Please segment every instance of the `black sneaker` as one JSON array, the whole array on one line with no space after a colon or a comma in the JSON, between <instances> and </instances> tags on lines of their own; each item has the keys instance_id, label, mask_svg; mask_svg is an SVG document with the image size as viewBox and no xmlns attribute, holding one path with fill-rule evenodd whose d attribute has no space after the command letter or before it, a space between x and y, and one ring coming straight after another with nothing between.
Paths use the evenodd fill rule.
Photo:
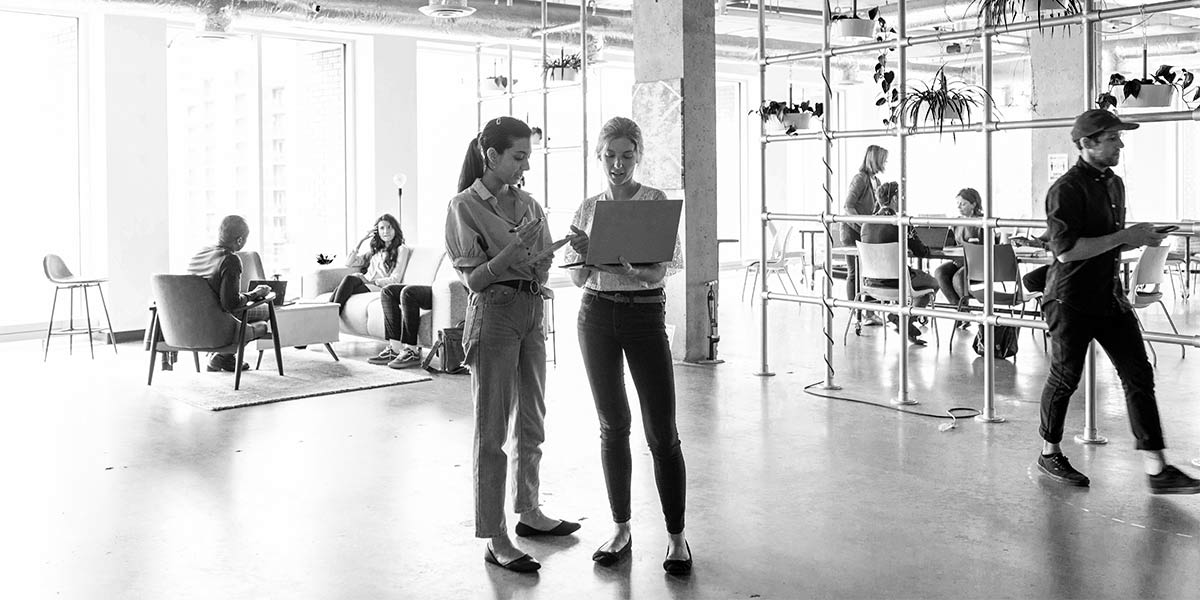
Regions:
<instances>
[{"instance_id":1,"label":"black sneaker","mask_svg":"<svg viewBox=\"0 0 1200 600\"><path fill-rule=\"evenodd\" d=\"M376 356L368 359L368 363L376 365L386 365L397 357L397 353L389 346L388 346Z\"/></svg>"},{"instance_id":2,"label":"black sneaker","mask_svg":"<svg viewBox=\"0 0 1200 600\"><path fill-rule=\"evenodd\" d=\"M206 367L207 372L236 372L236 355L231 355L213 354ZM248 371L250 368L248 363L242 363L242 371Z\"/></svg>"},{"instance_id":3,"label":"black sneaker","mask_svg":"<svg viewBox=\"0 0 1200 600\"><path fill-rule=\"evenodd\" d=\"M1040 455L1037 463L1040 471L1053 481L1066 485L1082 487L1090 486L1090 479L1072 467L1065 456L1060 452L1048 455Z\"/></svg>"},{"instance_id":4,"label":"black sneaker","mask_svg":"<svg viewBox=\"0 0 1200 600\"><path fill-rule=\"evenodd\" d=\"M1159 475L1147 475L1151 494L1195 494L1200 493L1200 481L1189 476L1173 466L1167 465Z\"/></svg>"}]
</instances>

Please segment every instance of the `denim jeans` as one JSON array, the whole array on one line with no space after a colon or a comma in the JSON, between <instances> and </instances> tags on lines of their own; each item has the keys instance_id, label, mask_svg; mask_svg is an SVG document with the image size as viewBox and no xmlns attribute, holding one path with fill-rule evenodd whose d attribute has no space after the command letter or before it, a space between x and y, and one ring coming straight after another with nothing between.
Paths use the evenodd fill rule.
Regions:
<instances>
[{"instance_id":1,"label":"denim jeans","mask_svg":"<svg viewBox=\"0 0 1200 600\"><path fill-rule=\"evenodd\" d=\"M418 341L421 309L432 309L432 286L408 284L391 284L381 289L381 297L385 326L385 339L390 340L397 340L405 344L416 345Z\"/></svg>"},{"instance_id":2,"label":"denim jeans","mask_svg":"<svg viewBox=\"0 0 1200 600\"><path fill-rule=\"evenodd\" d=\"M1041 418L1040 435L1049 443L1061 443L1068 404L1082 376L1089 343L1094 339L1105 351L1115 367L1123 385L1128 413L1137 448L1141 450L1161 450L1165 446L1154 391L1154 373L1147 356L1138 324L1132 311L1100 316L1083 313L1057 301L1045 303L1042 309L1050 330L1052 343L1052 361L1041 399Z\"/></svg>"},{"instance_id":3,"label":"denim jeans","mask_svg":"<svg viewBox=\"0 0 1200 600\"><path fill-rule=\"evenodd\" d=\"M578 337L601 428L601 459L614 522L629 522L631 515L631 453L630 446L631 412L624 382L624 361L628 362L631 375L638 394L645 437L653 458L655 479L668 532L683 532L686 495L686 471L675 419L676 407L672 360L664 325L665 307L663 303L618 303L586 293L582 298L578 321Z\"/></svg>"},{"instance_id":4,"label":"denim jeans","mask_svg":"<svg viewBox=\"0 0 1200 600\"><path fill-rule=\"evenodd\" d=\"M493 285L469 298L464 327L464 347L467 365L471 367L475 425L473 446L475 513L475 535L481 538L495 537L506 533L505 491L509 458L503 448L511 426L515 440L512 470L514 512L523 513L539 506L539 467L544 436L546 353L542 296L499 285Z\"/></svg>"}]
</instances>

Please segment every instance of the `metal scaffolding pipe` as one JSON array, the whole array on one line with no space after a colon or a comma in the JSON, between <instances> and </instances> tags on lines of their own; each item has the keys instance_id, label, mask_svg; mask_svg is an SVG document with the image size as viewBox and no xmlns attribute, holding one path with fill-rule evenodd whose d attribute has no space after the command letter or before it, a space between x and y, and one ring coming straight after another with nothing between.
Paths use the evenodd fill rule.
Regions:
<instances>
[{"instance_id":1,"label":"metal scaffolding pipe","mask_svg":"<svg viewBox=\"0 0 1200 600\"><path fill-rule=\"evenodd\" d=\"M768 306L766 272L767 257L766 220L760 222L759 267L762 274L760 289L760 367L756 375L763 376L773 376L768 364ZM760 120L760 213L767 214L767 175L766 156L767 144L765 130L765 121ZM765 16L763 2L758 4L758 58L762 58L766 56L765 37ZM766 62L759 61L759 88L760 108L766 97Z\"/></svg>"}]
</instances>

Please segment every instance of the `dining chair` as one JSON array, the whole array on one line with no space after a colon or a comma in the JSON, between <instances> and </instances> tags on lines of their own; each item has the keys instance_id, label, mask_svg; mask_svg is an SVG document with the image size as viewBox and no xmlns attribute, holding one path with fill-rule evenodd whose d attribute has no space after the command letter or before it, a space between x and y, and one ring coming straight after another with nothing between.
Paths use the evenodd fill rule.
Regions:
<instances>
[{"instance_id":1,"label":"dining chair","mask_svg":"<svg viewBox=\"0 0 1200 600\"><path fill-rule=\"evenodd\" d=\"M1135 266L1125 295L1135 310L1140 310L1156 304L1161 307L1174 333L1179 333L1162 299L1161 285L1165 277L1164 268L1171 247L1166 245L1145 247ZM1155 364L1157 359L1153 344L1147 341ZM1180 344L1181 358L1186 358L1186 346ZM1139 327L1144 328L1139 317Z\"/></svg>"},{"instance_id":2,"label":"dining chair","mask_svg":"<svg viewBox=\"0 0 1200 600\"><path fill-rule=\"evenodd\" d=\"M789 252L789 243L793 236L794 230L791 225L785 225L780 228L775 228L770 222L768 227L773 233L773 244L764 269L760 269L759 259L752 259L745 262L743 266L745 270L743 279L742 300L746 298L747 283L750 279L750 273L754 274L750 287L752 289L756 283L760 272L766 281L769 276L774 274L779 280L784 292L788 294L787 283L791 284L791 293L799 294L798 288L791 276L790 269L793 260L799 259L803 262L803 252Z\"/></svg>"},{"instance_id":3,"label":"dining chair","mask_svg":"<svg viewBox=\"0 0 1200 600\"><path fill-rule=\"evenodd\" d=\"M54 297L44 347L43 362L47 360L51 336L60 335L68 336L69 354L73 354L73 339L75 335L87 335L91 357L94 358L94 346L92 337L94 333L106 333L116 355L117 348L101 284L109 280L103 277L83 277L74 275L59 255L49 254L43 258L43 268L45 276L55 287ZM54 330L54 321L59 291L68 289L70 302L69 323L66 328ZM88 288L95 288L99 293L107 328L93 328L88 295ZM86 327L80 328L75 327L75 289L81 290L83 295L83 303L87 320Z\"/></svg>"},{"instance_id":4,"label":"dining chair","mask_svg":"<svg viewBox=\"0 0 1200 600\"><path fill-rule=\"evenodd\" d=\"M881 302L899 304L903 302L913 301L923 296L935 296L938 290L914 290L911 285L911 278L908 278L908 289L903 291L899 289L898 283L894 286L870 285L869 280L896 280L900 272L899 251L898 242L882 243L866 243L859 241L855 243L858 249L859 267L863 283L855 300L860 300L868 296ZM855 319L851 310L843 337L843 345L847 343L850 325ZM940 335L936 325L936 319L930 318L930 326L934 332L937 346L940 347ZM884 327L884 338L886 342L887 327ZM896 323L903 323L905 319L898 319ZM861 332L856 327L856 336Z\"/></svg>"},{"instance_id":5,"label":"dining chair","mask_svg":"<svg viewBox=\"0 0 1200 600\"><path fill-rule=\"evenodd\" d=\"M1014 315L1019 308L1023 314L1025 304L1036 301L1036 307L1040 309L1042 292L1026 292L1021 282L1021 276L1016 255L1011 244L998 244L993 247L993 289L991 290L993 307L1001 307ZM983 303L989 292L983 285L985 279L983 251L983 244L965 243L962 245L966 264L968 289L959 302L959 310L969 309L971 301ZM1030 328L1031 339L1037 340L1035 332ZM1043 349L1047 349L1046 339L1043 332ZM951 333L951 348L953 348L954 331Z\"/></svg>"}]
</instances>

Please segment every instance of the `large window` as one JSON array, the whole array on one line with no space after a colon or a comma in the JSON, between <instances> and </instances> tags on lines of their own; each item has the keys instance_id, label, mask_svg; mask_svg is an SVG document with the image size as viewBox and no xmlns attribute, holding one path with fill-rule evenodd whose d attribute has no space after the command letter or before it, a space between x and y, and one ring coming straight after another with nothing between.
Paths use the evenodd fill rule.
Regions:
<instances>
[{"instance_id":1,"label":"large window","mask_svg":"<svg viewBox=\"0 0 1200 600\"><path fill-rule=\"evenodd\" d=\"M247 249L260 251L268 275L289 276L311 266L316 253L339 254L346 245L347 196L345 50L344 44L269 37L198 40L183 32L172 32L169 62L170 261L174 270L185 268L189 257L199 248L216 240L219 221L227 214L242 214L252 226Z\"/></svg>"},{"instance_id":2,"label":"large window","mask_svg":"<svg viewBox=\"0 0 1200 600\"><path fill-rule=\"evenodd\" d=\"M41 263L44 254L59 254L78 273L80 262L80 188L78 22L75 18L0 11L0 53L11 58L5 64L5 92L0 94L0 114L4 124L0 129L0 191L4 213L0 230L0 254L6 257L7 282L44 282ZM38 286L35 293L7 293L0 295L0 332L31 330L48 317L51 288Z\"/></svg>"}]
</instances>

